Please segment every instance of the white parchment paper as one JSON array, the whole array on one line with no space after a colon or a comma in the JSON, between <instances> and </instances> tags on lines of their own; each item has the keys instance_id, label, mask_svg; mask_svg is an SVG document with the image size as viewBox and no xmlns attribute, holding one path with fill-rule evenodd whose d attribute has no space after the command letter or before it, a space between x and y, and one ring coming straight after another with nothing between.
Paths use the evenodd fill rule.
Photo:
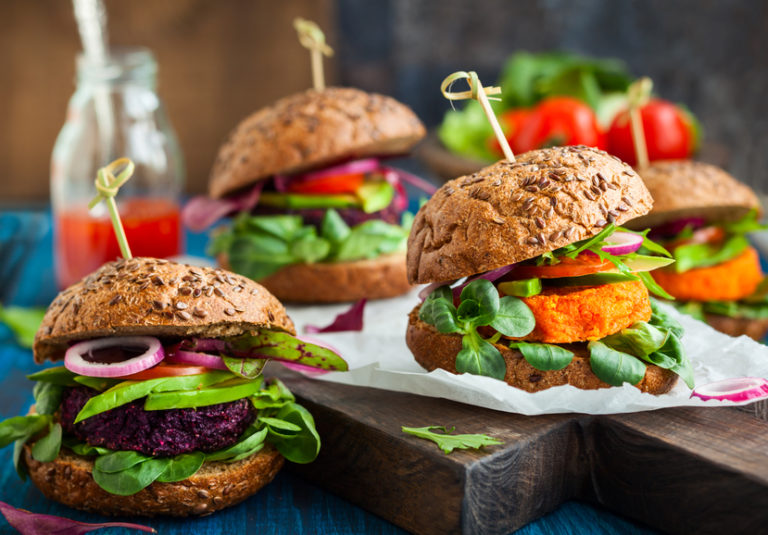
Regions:
<instances>
[{"instance_id":1,"label":"white parchment paper","mask_svg":"<svg viewBox=\"0 0 768 535\"><path fill-rule=\"evenodd\" d=\"M371 301L366 305L364 331L319 334L311 335L335 346L350 365L350 372L334 372L317 377L323 380L443 398L492 409L529 415L573 412L593 414L605 414L641 411L678 406L730 406L738 403L711 400L706 402L689 396L691 392L681 380L670 393L657 396L642 393L631 385L595 390L583 390L568 386L559 386L535 393L528 393L495 379L467 374L455 375L442 370L427 372L416 363L405 343L408 312L419 302L416 290L405 296L388 300ZM680 314L670 306L662 305L674 317L678 319L685 329L683 343L693 366L697 385L728 378L745 376L768 377L768 348L746 337L733 338L718 332L701 322ZM303 334L305 325L327 326L338 313L347 309L349 305L326 306L288 306L288 312L295 323L299 334Z\"/></svg>"}]
</instances>

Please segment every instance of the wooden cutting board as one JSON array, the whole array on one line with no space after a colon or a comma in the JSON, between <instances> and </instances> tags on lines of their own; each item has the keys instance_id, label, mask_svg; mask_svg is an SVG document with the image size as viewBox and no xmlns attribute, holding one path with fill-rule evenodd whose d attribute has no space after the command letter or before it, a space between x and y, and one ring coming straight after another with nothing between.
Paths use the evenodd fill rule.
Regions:
<instances>
[{"instance_id":1,"label":"wooden cutting board","mask_svg":"<svg viewBox=\"0 0 768 535\"><path fill-rule=\"evenodd\" d=\"M559 506L565 500L578 499L600 504L611 510L667 532L709 534L764 532L768 523L768 425L765 404L748 406L747 410L680 408L621 415L597 416L574 414L529 417L490 410L441 399L311 380L287 370L277 373L313 414L324 443L319 458L312 464L290 466L305 478L416 534L468 533L473 534L508 534ZM401 426L421 427L429 425L455 426L459 433L486 433L505 442L479 451L456 451L446 456L431 442L402 433Z\"/></svg>"}]
</instances>

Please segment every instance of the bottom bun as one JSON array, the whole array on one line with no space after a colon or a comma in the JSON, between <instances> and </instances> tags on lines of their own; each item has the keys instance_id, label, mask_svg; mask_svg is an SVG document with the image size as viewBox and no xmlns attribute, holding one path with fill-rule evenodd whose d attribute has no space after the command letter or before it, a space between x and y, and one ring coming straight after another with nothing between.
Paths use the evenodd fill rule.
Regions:
<instances>
[{"instance_id":1,"label":"bottom bun","mask_svg":"<svg viewBox=\"0 0 768 535\"><path fill-rule=\"evenodd\" d=\"M742 335L745 335L757 341L762 341L768 332L768 318L760 319L737 318L713 314L705 314L706 322L714 328L719 331L734 337Z\"/></svg>"},{"instance_id":2,"label":"bottom bun","mask_svg":"<svg viewBox=\"0 0 768 535\"><path fill-rule=\"evenodd\" d=\"M598 378L591 369L589 354L585 344L568 344L568 349L574 352L575 356L570 364L561 370L543 371L536 369L527 362L520 352L500 344L494 344L504 358L507 370L504 379L509 385L531 392L535 392L566 384L583 389L609 388L611 386ZM462 348L462 336L455 334L441 334L432 326L421 321L418 316L419 305L409 314L409 324L406 335L406 342L418 363L428 371L441 368L452 373L458 373L455 366L456 355ZM642 391L654 394L667 393L675 384L678 376L670 371L651 364L647 364L645 376L636 386Z\"/></svg>"},{"instance_id":3,"label":"bottom bun","mask_svg":"<svg viewBox=\"0 0 768 535\"><path fill-rule=\"evenodd\" d=\"M52 462L44 463L32 459L31 448L28 443L24 448L24 456L31 479L46 497L74 508L106 515L151 516L166 515L179 517L205 515L240 502L252 495L271 481L283 465L285 458L271 445L266 443L262 450L242 460L230 463L218 462L206 462L193 476L180 482L168 483L156 482L137 493L129 496L119 496L108 493L97 484L92 476L93 460L77 455L63 447L58 457Z\"/></svg>"},{"instance_id":4,"label":"bottom bun","mask_svg":"<svg viewBox=\"0 0 768 535\"><path fill-rule=\"evenodd\" d=\"M268 277L257 281L265 287L281 301L304 303L327 303L356 301L363 298L374 299L394 297L407 292L412 288L407 279L405 253L396 253L369 259L346 262L302 264L295 264L284 267ZM219 255L217 259L222 268L230 270L228 259L225 255Z\"/></svg>"}]
</instances>

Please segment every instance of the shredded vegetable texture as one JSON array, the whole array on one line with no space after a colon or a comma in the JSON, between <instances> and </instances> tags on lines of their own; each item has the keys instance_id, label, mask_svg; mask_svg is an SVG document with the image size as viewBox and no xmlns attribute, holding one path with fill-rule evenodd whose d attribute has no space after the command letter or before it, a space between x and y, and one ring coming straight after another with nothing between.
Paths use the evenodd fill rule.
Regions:
<instances>
[{"instance_id":1,"label":"shredded vegetable texture","mask_svg":"<svg viewBox=\"0 0 768 535\"><path fill-rule=\"evenodd\" d=\"M535 54L520 52L510 57L507 61L497 84L503 88L502 102L492 102L491 106L497 114L511 108L532 106L546 97L557 95L573 96L585 102L595 110L601 123L608 124L620 107L626 107L624 94L632 79L622 62L612 59L595 59L567 53L553 52ZM449 110L437 132L443 144L454 153L481 160L492 161L498 159L491 151L487 143L493 132L478 101L471 101L461 110Z\"/></svg>"},{"instance_id":2,"label":"shredded vegetable texture","mask_svg":"<svg viewBox=\"0 0 768 535\"><path fill-rule=\"evenodd\" d=\"M485 446L500 445L504 442L484 434L453 434L455 427L448 428L444 426L430 426L418 428L402 426L402 431L417 437L435 442L440 449L446 454L450 454L455 449L478 449Z\"/></svg>"},{"instance_id":3,"label":"shredded vegetable texture","mask_svg":"<svg viewBox=\"0 0 768 535\"><path fill-rule=\"evenodd\" d=\"M408 236L413 220L413 215L407 212L403 214L401 225L393 225L380 220L369 220L351 228L347 224L335 210L330 209L325 212L319 232L313 225L304 225L301 216L287 215L265 216L253 216L244 212L235 217L232 226L215 236L209 251L212 256L225 253L233 270L253 279L262 279L291 264L336 261L347 261L374 258L384 254L405 251Z\"/></svg>"}]
</instances>

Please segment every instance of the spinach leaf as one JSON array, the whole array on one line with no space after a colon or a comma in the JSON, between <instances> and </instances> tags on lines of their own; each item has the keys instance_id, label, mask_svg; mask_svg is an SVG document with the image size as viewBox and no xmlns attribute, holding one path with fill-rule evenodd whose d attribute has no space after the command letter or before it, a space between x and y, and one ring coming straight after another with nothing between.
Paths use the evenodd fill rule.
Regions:
<instances>
[{"instance_id":1,"label":"spinach leaf","mask_svg":"<svg viewBox=\"0 0 768 535\"><path fill-rule=\"evenodd\" d=\"M678 375L686 384L689 388L694 389L695 383L692 364L685 353L684 348L680 340L675 334L671 334L664 346L644 359L663 368L669 369Z\"/></svg>"},{"instance_id":2,"label":"spinach leaf","mask_svg":"<svg viewBox=\"0 0 768 535\"><path fill-rule=\"evenodd\" d=\"M380 220L368 220L353 228L346 240L340 243L332 257L337 261L349 261L368 258L374 258L384 254L405 250L408 236L408 232L400 226L390 224Z\"/></svg>"},{"instance_id":3,"label":"spinach leaf","mask_svg":"<svg viewBox=\"0 0 768 535\"><path fill-rule=\"evenodd\" d=\"M500 299L498 312L489 325L506 336L515 337L521 337L530 333L535 327L535 318L529 307L520 299L510 296L506 296Z\"/></svg>"},{"instance_id":4,"label":"spinach leaf","mask_svg":"<svg viewBox=\"0 0 768 535\"><path fill-rule=\"evenodd\" d=\"M673 318L665 311L660 307L658 302L654 299L650 299L652 310L652 315L649 323L658 327L666 329L679 338L683 336L684 330L677 320Z\"/></svg>"},{"instance_id":5,"label":"spinach leaf","mask_svg":"<svg viewBox=\"0 0 768 535\"><path fill-rule=\"evenodd\" d=\"M276 331L261 330L255 333L244 334L227 340L227 344L234 356L247 356L251 355L263 358L268 357L280 360L290 361L326 370L346 371L348 367L347 363L332 350L301 340L287 333Z\"/></svg>"},{"instance_id":6,"label":"spinach leaf","mask_svg":"<svg viewBox=\"0 0 768 535\"><path fill-rule=\"evenodd\" d=\"M190 391L151 392L146 398L144 409L148 411L199 407L234 401L244 398L248 398L259 390L261 382L252 380L239 379L228 381L222 385L218 385L206 388L202 388Z\"/></svg>"},{"instance_id":7,"label":"spinach leaf","mask_svg":"<svg viewBox=\"0 0 768 535\"><path fill-rule=\"evenodd\" d=\"M145 488L155 481L166 469L171 462L171 458L152 458L121 471L113 472L105 472L94 466L92 473L93 478L100 487L110 493L115 495L126 496L134 494ZM98 462L101 457L95 462Z\"/></svg>"},{"instance_id":8,"label":"spinach leaf","mask_svg":"<svg viewBox=\"0 0 768 535\"><path fill-rule=\"evenodd\" d=\"M266 235L236 235L232 239L226 252L231 266L233 270L255 280L260 280L273 274L285 266L296 262L290 251L289 244L280 238Z\"/></svg>"},{"instance_id":9,"label":"spinach leaf","mask_svg":"<svg viewBox=\"0 0 768 535\"><path fill-rule=\"evenodd\" d=\"M460 304L457 311L458 319L473 326L482 326L490 324L494 319L499 311L500 301L498 291L490 281L481 278L473 281L466 285L462 290L460 296Z\"/></svg>"},{"instance_id":10,"label":"spinach leaf","mask_svg":"<svg viewBox=\"0 0 768 535\"><path fill-rule=\"evenodd\" d=\"M158 477L156 481L163 482L175 482L184 480L195 474L200 468L205 461L206 455L202 452L196 451L191 453L181 454L170 458L164 471Z\"/></svg>"},{"instance_id":11,"label":"spinach leaf","mask_svg":"<svg viewBox=\"0 0 768 535\"><path fill-rule=\"evenodd\" d=\"M27 376L27 379L34 381L45 382L49 382L64 386L76 386L79 384L73 379L77 376L63 366L59 366L45 369Z\"/></svg>"},{"instance_id":12,"label":"spinach leaf","mask_svg":"<svg viewBox=\"0 0 768 535\"><path fill-rule=\"evenodd\" d=\"M55 383L43 382L36 382L33 388L33 393L35 400L35 413L42 415L52 415L58 410L60 405L64 387Z\"/></svg>"},{"instance_id":13,"label":"spinach leaf","mask_svg":"<svg viewBox=\"0 0 768 535\"><path fill-rule=\"evenodd\" d=\"M575 354L557 345L540 343L515 342L510 344L510 347L518 349L529 364L538 370L545 371L562 369L569 365Z\"/></svg>"},{"instance_id":14,"label":"spinach leaf","mask_svg":"<svg viewBox=\"0 0 768 535\"><path fill-rule=\"evenodd\" d=\"M277 411L273 418L298 426L300 431L289 434L282 433L273 426L269 426L268 441L273 444L284 457L290 461L301 464L312 462L318 455L320 448L320 438L316 430L313 417L303 406L290 402Z\"/></svg>"},{"instance_id":15,"label":"spinach leaf","mask_svg":"<svg viewBox=\"0 0 768 535\"><path fill-rule=\"evenodd\" d=\"M222 359L227 368L233 373L238 376L247 379L254 379L261 375L263 369L268 359L253 358L249 357L243 358L223 356Z\"/></svg>"},{"instance_id":16,"label":"spinach leaf","mask_svg":"<svg viewBox=\"0 0 768 535\"><path fill-rule=\"evenodd\" d=\"M28 473L27 467L22 461L22 455L25 443L31 438L31 435L19 439L14 442L13 459L13 464L18 476L22 481L26 481Z\"/></svg>"},{"instance_id":17,"label":"spinach leaf","mask_svg":"<svg viewBox=\"0 0 768 535\"><path fill-rule=\"evenodd\" d=\"M94 464L94 468L105 473L114 473L126 470L134 466L147 461L151 459L151 457L135 451L128 450L122 451L114 451L97 458Z\"/></svg>"},{"instance_id":18,"label":"spinach leaf","mask_svg":"<svg viewBox=\"0 0 768 535\"><path fill-rule=\"evenodd\" d=\"M32 414L25 416L19 416L10 418L0 423L0 448L3 448L15 441L24 438L28 438L37 434L47 427L51 421L51 415Z\"/></svg>"},{"instance_id":19,"label":"spinach leaf","mask_svg":"<svg viewBox=\"0 0 768 535\"><path fill-rule=\"evenodd\" d=\"M100 455L104 455L112 452L112 450L97 446L93 446L84 442L80 442L70 437L65 437L63 440L63 446L69 449L74 453L78 455L89 457Z\"/></svg>"},{"instance_id":20,"label":"spinach leaf","mask_svg":"<svg viewBox=\"0 0 768 535\"><path fill-rule=\"evenodd\" d=\"M599 341L591 341L588 345L590 352L590 362L592 370L598 378L612 386L620 386L625 382L635 385L643 379L646 369L646 365L640 360L629 354L614 350Z\"/></svg>"},{"instance_id":21,"label":"spinach leaf","mask_svg":"<svg viewBox=\"0 0 768 535\"><path fill-rule=\"evenodd\" d=\"M329 241L331 244L336 245L341 243L349 237L351 230L350 228L336 210L328 209L324 215L321 224L321 236Z\"/></svg>"},{"instance_id":22,"label":"spinach leaf","mask_svg":"<svg viewBox=\"0 0 768 535\"><path fill-rule=\"evenodd\" d=\"M281 407L287 403L295 401L295 397L285 385L278 379L273 379L271 384L267 388L263 388L251 397L251 401L256 409L276 408Z\"/></svg>"},{"instance_id":23,"label":"spinach leaf","mask_svg":"<svg viewBox=\"0 0 768 535\"><path fill-rule=\"evenodd\" d=\"M301 431L303 428L299 426L286 421L281 420L277 418L265 417L259 417L258 421L268 426L272 432L284 434L292 434Z\"/></svg>"},{"instance_id":24,"label":"spinach leaf","mask_svg":"<svg viewBox=\"0 0 768 535\"><path fill-rule=\"evenodd\" d=\"M452 302L442 298L437 298L433 299L427 299L422 305L419 311L419 316L420 320L432 325L441 333L452 333L461 331L458 322L457 311Z\"/></svg>"},{"instance_id":25,"label":"spinach leaf","mask_svg":"<svg viewBox=\"0 0 768 535\"><path fill-rule=\"evenodd\" d=\"M457 355L456 360L456 368L459 373L469 373L477 375L483 375L499 379L504 379L506 372L506 364L498 349L492 344L484 339L473 329L462 337L462 348Z\"/></svg>"},{"instance_id":26,"label":"spinach leaf","mask_svg":"<svg viewBox=\"0 0 768 535\"><path fill-rule=\"evenodd\" d=\"M32 446L31 451L32 457L36 460L44 463L51 462L57 458L61 447L62 439L62 426L58 423L51 425L49 433L35 442Z\"/></svg>"},{"instance_id":27,"label":"spinach leaf","mask_svg":"<svg viewBox=\"0 0 768 535\"><path fill-rule=\"evenodd\" d=\"M620 332L607 336L599 341L615 350L639 357L645 357L661 348L667 341L671 331L664 329L660 329L649 323L643 322L636 322L631 326L620 331Z\"/></svg>"},{"instance_id":28,"label":"spinach leaf","mask_svg":"<svg viewBox=\"0 0 768 535\"><path fill-rule=\"evenodd\" d=\"M225 449L210 453L206 455L206 461L221 461L230 462L244 458L258 451L262 448L268 433L268 428L259 429L255 426L251 425L237 443Z\"/></svg>"}]
</instances>

